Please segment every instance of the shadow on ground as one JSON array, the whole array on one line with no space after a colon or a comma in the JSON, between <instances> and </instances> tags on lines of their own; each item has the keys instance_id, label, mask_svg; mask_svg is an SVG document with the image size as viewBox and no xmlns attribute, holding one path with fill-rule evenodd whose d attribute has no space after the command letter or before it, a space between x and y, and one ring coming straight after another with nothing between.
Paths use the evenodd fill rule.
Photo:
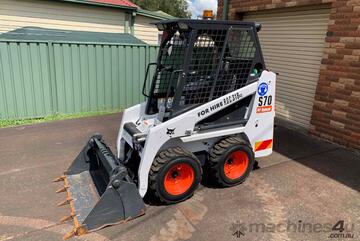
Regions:
<instances>
[{"instance_id":1,"label":"shadow on ground","mask_svg":"<svg viewBox=\"0 0 360 241\"><path fill-rule=\"evenodd\" d=\"M277 126L274 137L274 151L290 159L308 167L349 187L357 191L360 191L360 154L336 145L298 132L281 126Z\"/></svg>"}]
</instances>

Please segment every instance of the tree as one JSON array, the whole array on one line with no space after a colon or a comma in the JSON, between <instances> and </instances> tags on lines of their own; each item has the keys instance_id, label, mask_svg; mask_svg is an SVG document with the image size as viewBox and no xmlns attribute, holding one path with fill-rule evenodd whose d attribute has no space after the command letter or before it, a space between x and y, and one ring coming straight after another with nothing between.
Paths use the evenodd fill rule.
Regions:
<instances>
[{"instance_id":1,"label":"tree","mask_svg":"<svg viewBox=\"0 0 360 241\"><path fill-rule=\"evenodd\" d=\"M175 17L184 18L189 18L191 17L191 13L188 9L188 5L186 0L170 0L172 1L166 0L134 0L131 2L133 2L143 9L153 11L160 10L171 15Z\"/></svg>"}]
</instances>

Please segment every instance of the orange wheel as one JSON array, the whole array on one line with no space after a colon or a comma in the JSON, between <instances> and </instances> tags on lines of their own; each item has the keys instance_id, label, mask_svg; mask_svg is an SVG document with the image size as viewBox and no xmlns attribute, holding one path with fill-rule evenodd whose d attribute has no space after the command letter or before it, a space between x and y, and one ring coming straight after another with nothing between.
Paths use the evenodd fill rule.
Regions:
<instances>
[{"instance_id":1,"label":"orange wheel","mask_svg":"<svg viewBox=\"0 0 360 241\"><path fill-rule=\"evenodd\" d=\"M236 179L240 177L244 174L248 167L249 163L249 159L247 154L243 151L235 151L231 153L230 154L224 163L224 173L227 178L232 179Z\"/></svg>"},{"instance_id":2,"label":"orange wheel","mask_svg":"<svg viewBox=\"0 0 360 241\"><path fill-rule=\"evenodd\" d=\"M200 162L194 154L180 147L171 147L162 151L155 157L149 173L149 193L159 201L167 204L171 204L183 201L192 196L194 192L197 188L201 180L202 174L202 167Z\"/></svg>"},{"instance_id":3,"label":"orange wheel","mask_svg":"<svg viewBox=\"0 0 360 241\"><path fill-rule=\"evenodd\" d=\"M189 189L192 185L194 181L194 171L192 167L188 164L186 163L178 163L169 169L165 176L164 183L165 190L170 194L176 196L174 195L179 195L183 194L189 190Z\"/></svg>"},{"instance_id":4,"label":"orange wheel","mask_svg":"<svg viewBox=\"0 0 360 241\"><path fill-rule=\"evenodd\" d=\"M214 145L210 152L210 158L206 164L206 168L208 171L208 178L214 183L220 186L224 187L228 187L237 185L241 183L246 179L253 168L255 159L254 158L254 154L251 146L249 142L243 136L239 135L240 136L230 136L222 139Z\"/></svg>"}]
</instances>

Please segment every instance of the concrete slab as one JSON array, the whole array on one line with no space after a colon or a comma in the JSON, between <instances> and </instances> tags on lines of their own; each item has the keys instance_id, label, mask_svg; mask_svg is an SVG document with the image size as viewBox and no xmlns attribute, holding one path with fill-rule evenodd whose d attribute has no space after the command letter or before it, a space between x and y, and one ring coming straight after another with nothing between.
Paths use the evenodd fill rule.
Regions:
<instances>
[{"instance_id":1,"label":"concrete slab","mask_svg":"<svg viewBox=\"0 0 360 241\"><path fill-rule=\"evenodd\" d=\"M113 226L76 239L89 240L153 240L275 240L327 240L331 234L341 235L330 228L342 219L349 229L341 234L355 235L351 240L360 240L360 155L340 147L280 126L275 130L274 145L274 152L271 156L259 159L260 169L253 172L244 184L232 188L218 189L201 186L192 198L180 204L167 206L148 206L146 215L122 225ZM60 174L72 161L92 134L96 132L102 133L106 141L114 148L121 114L112 114L103 116L53 122L13 128L0 129L0 240L60 240L64 233L71 229L71 222L61 226L58 221L70 212L68 207L57 208L56 204L65 199L65 194L54 194L61 184L51 183L52 179Z\"/></svg>"}]
</instances>

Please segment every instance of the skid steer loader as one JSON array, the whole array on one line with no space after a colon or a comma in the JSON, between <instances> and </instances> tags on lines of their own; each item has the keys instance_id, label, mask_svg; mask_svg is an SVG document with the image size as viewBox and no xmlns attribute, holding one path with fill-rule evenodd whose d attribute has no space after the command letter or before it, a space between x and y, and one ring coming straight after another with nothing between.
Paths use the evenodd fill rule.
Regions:
<instances>
[{"instance_id":1,"label":"skid steer loader","mask_svg":"<svg viewBox=\"0 0 360 241\"><path fill-rule=\"evenodd\" d=\"M70 204L72 214L61 221L74 220L75 228L63 238L68 238L129 220L145 213L143 198L147 193L165 204L177 203L190 197L198 187L203 173L216 184L223 187L234 186L244 181L253 167L255 157L267 156L272 153L276 73L266 70L257 34L262 25L251 22L207 20L191 20L182 19L161 21L156 23L159 30L163 32L157 62L148 64L143 89L146 101L126 109L123 113L117 140L117 155L115 156L100 135L93 135L83 149L63 175L54 181L64 181L64 187L56 192L67 192L67 199L58 205ZM152 72L152 83L145 81Z\"/></svg>"}]
</instances>

